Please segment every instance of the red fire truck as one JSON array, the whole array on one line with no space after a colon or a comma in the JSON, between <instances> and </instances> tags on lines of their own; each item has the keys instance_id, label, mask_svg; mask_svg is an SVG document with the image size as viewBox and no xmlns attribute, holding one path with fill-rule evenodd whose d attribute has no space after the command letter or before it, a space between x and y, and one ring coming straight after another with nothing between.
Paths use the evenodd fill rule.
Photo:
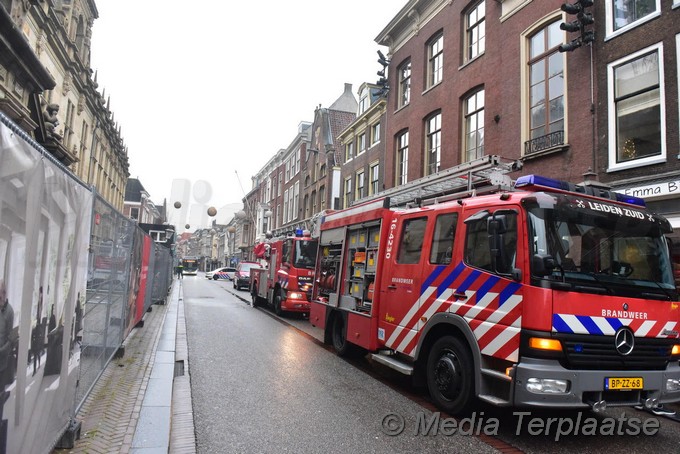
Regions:
<instances>
[{"instance_id":1,"label":"red fire truck","mask_svg":"<svg viewBox=\"0 0 680 454\"><path fill-rule=\"evenodd\" d=\"M648 408L680 400L680 308L665 234L671 230L667 220L646 210L643 200L590 186L581 186L533 175L520 177L514 184L503 174L489 189L480 189L471 167L441 180L393 191L388 197L375 199L327 215L321 226L310 322L324 330L325 339L341 356L355 350L369 353L371 360L413 377L415 383L425 384L436 406L453 414L469 410L477 398L494 405L604 409L608 406L643 405ZM419 200L413 196L440 193L444 182L468 188L456 194ZM393 200L414 200L406 206L393 207ZM486 163L498 164L492 156Z\"/></svg>"},{"instance_id":2,"label":"red fire truck","mask_svg":"<svg viewBox=\"0 0 680 454\"><path fill-rule=\"evenodd\" d=\"M309 314L310 306L309 302L313 283L318 242L307 231L297 230L294 236L273 240L262 244L260 255L266 265L261 268L252 268L250 273L251 281L250 285L253 307L264 303L268 304L278 316L285 312Z\"/></svg>"}]
</instances>

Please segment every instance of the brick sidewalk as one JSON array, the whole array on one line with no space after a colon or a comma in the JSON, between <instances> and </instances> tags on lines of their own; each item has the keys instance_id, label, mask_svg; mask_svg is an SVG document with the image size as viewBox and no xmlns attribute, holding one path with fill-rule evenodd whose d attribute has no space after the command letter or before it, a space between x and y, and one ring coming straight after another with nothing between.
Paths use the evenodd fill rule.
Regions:
<instances>
[{"instance_id":1,"label":"brick sidewalk","mask_svg":"<svg viewBox=\"0 0 680 454\"><path fill-rule=\"evenodd\" d=\"M81 423L81 438L75 442L74 448L70 450L55 450L54 453L126 453L130 452L142 404L153 366L162 326L168 305L153 305L151 312L145 314L143 327L134 329L125 341L125 355L121 358L112 360L106 368L76 417Z\"/></svg>"}]
</instances>

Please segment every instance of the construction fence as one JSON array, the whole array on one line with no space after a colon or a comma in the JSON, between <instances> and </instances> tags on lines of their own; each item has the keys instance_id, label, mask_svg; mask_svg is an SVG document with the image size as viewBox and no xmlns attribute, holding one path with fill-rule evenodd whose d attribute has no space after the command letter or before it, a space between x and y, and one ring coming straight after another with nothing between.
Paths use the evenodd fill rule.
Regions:
<instances>
[{"instance_id":1,"label":"construction fence","mask_svg":"<svg viewBox=\"0 0 680 454\"><path fill-rule=\"evenodd\" d=\"M80 407L107 365L153 303L165 303L172 282L172 252L166 245L158 244L133 221L126 218L70 172L0 112L0 453L42 453L53 449L71 426Z\"/></svg>"}]
</instances>

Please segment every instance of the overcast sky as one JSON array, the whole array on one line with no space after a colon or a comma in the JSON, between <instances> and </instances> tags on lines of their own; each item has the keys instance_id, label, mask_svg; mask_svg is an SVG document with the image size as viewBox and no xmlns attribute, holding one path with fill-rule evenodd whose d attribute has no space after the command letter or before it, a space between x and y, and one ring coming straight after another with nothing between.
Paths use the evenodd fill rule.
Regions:
<instances>
[{"instance_id":1,"label":"overcast sky","mask_svg":"<svg viewBox=\"0 0 680 454\"><path fill-rule=\"evenodd\" d=\"M258 2L211 0L197 0L190 2L151 0L96 0L99 16L93 27L91 66L96 71L100 91L104 90L128 148L131 177L138 177L155 203L161 204L165 198L171 207L179 195L171 192L173 180L187 180L194 193L184 199L217 207L238 202L251 188L251 178L279 149L287 147L296 136L299 122L312 121L315 107L320 104L326 108L342 94L346 82L352 84L354 95L362 82L375 83L378 77L377 49L385 51L373 41L405 4L407 0L262 0Z\"/></svg>"}]
</instances>

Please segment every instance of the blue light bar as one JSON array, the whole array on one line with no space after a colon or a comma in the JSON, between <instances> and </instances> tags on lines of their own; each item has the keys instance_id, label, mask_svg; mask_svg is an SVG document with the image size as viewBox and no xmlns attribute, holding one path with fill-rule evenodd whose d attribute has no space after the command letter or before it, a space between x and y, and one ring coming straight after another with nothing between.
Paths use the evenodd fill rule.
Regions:
<instances>
[{"instance_id":1,"label":"blue light bar","mask_svg":"<svg viewBox=\"0 0 680 454\"><path fill-rule=\"evenodd\" d=\"M646 202L641 198L637 197L614 192L616 196L616 200L620 202L646 207Z\"/></svg>"},{"instance_id":2,"label":"blue light bar","mask_svg":"<svg viewBox=\"0 0 680 454\"><path fill-rule=\"evenodd\" d=\"M303 230L301 229L296 229L295 232L295 236L298 237L302 237L303 235Z\"/></svg>"},{"instance_id":3,"label":"blue light bar","mask_svg":"<svg viewBox=\"0 0 680 454\"><path fill-rule=\"evenodd\" d=\"M635 205L642 207L647 207L644 199L637 197L623 194L597 187L576 185L575 184L538 175L526 175L518 178L515 184L515 188L527 188L531 186L538 186L589 195L602 198L613 200L624 203Z\"/></svg>"},{"instance_id":4,"label":"blue light bar","mask_svg":"<svg viewBox=\"0 0 680 454\"><path fill-rule=\"evenodd\" d=\"M527 186L538 185L551 188L565 190L569 190L568 183L550 178L532 174L519 177L516 181L515 186L517 188Z\"/></svg>"}]
</instances>

